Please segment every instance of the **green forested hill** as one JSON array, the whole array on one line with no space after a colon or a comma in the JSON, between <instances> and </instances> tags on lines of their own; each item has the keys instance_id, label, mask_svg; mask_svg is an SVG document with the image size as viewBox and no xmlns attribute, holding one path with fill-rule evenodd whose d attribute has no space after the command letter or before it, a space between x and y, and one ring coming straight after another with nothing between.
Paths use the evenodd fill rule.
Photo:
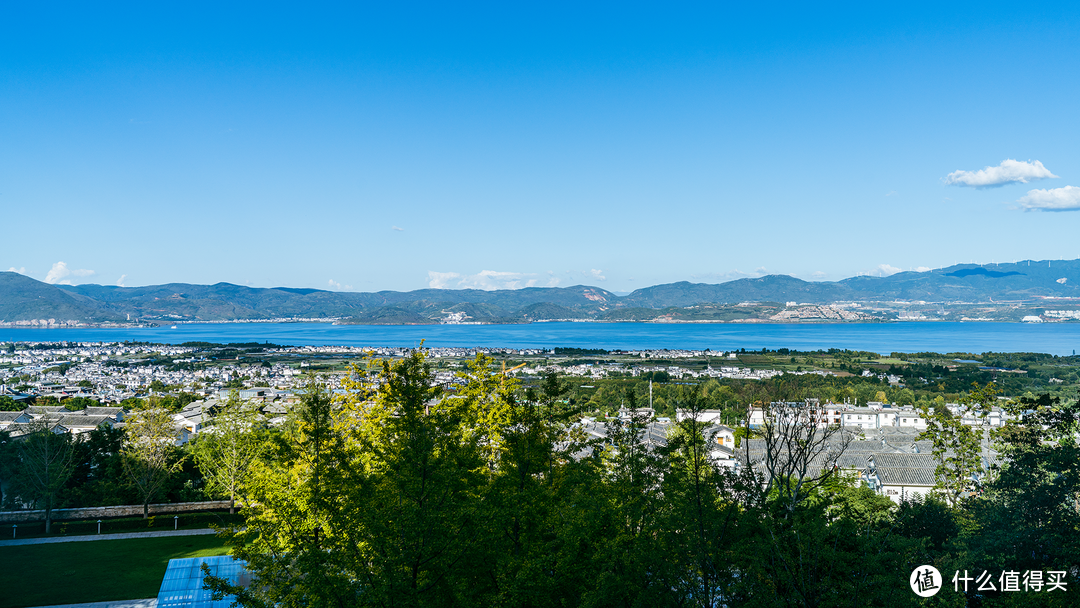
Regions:
<instances>
[{"instance_id":1,"label":"green forested hill","mask_svg":"<svg viewBox=\"0 0 1080 608\"><path fill-rule=\"evenodd\" d=\"M45 319L89 321L106 321L123 320L125 317L107 309L98 301L76 293L72 293L14 272L0 272L0 320L9 321Z\"/></svg>"}]
</instances>

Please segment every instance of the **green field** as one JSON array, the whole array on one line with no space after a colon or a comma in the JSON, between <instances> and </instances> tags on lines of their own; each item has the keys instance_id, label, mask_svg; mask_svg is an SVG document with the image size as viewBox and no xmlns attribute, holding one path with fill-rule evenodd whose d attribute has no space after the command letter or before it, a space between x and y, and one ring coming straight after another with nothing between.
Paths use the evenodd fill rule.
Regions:
<instances>
[{"instance_id":1,"label":"green field","mask_svg":"<svg viewBox=\"0 0 1080 608\"><path fill-rule=\"evenodd\" d=\"M0 608L11 608L156 597L169 560L175 558L221 555L229 552L223 540L212 535L59 543L0 547Z\"/></svg>"}]
</instances>

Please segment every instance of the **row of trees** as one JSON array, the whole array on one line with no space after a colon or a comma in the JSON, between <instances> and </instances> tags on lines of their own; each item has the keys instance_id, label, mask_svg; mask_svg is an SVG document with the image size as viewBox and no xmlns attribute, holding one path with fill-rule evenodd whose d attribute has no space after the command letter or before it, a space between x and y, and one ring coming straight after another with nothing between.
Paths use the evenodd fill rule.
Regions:
<instances>
[{"instance_id":1,"label":"row of trees","mask_svg":"<svg viewBox=\"0 0 1080 608\"><path fill-rule=\"evenodd\" d=\"M643 419L612 423L606 441L589 440L557 379L549 376L539 388L521 388L480 357L469 366L462 389L446 393L431 385L431 372L421 353L397 362L381 361L355 368L348 395L336 398L313 386L296 417L258 451L239 485L247 526L235 532L233 554L247 561L255 579L246 589L211 578L218 593L235 593L243 606L925 606L907 588L907 577L917 564L936 564L942 572L1000 567L1075 571L1080 563L1076 434L1080 409L1050 401L1024 405L1043 413L1001 435L1008 462L978 494L950 504L935 498L896 504L828 469L818 470L774 458L772 475L716 467L695 416L680 422L663 447L649 449L642 441ZM1070 605L1074 593L970 596L949 591L934 598L935 605ZM772 455L795 451L816 459L829 444L814 434L775 438ZM676 395L679 408L694 414L709 405L701 387L686 387Z\"/></svg>"},{"instance_id":2,"label":"row of trees","mask_svg":"<svg viewBox=\"0 0 1080 608\"><path fill-rule=\"evenodd\" d=\"M82 435L52 432L44 419L31 423L28 433L16 438L0 431L0 478L4 483L4 504L7 508L34 507L44 509L46 534L51 531L52 510L65 506L97 506L113 504L142 504L144 519L152 501L170 493L180 500L217 496L233 499L250 464L266 444L267 429L257 409L233 395L196 440L183 447L177 445L177 429L169 409L149 403L127 415L123 430L104 427Z\"/></svg>"}]
</instances>

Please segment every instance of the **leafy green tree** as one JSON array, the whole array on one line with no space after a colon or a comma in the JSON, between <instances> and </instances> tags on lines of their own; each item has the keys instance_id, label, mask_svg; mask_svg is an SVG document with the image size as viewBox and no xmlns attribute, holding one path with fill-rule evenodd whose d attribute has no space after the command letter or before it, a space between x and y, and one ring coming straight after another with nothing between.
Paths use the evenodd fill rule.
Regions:
<instances>
[{"instance_id":1,"label":"leafy green tree","mask_svg":"<svg viewBox=\"0 0 1080 608\"><path fill-rule=\"evenodd\" d=\"M84 410L88 407L98 407L101 405L98 401L85 397L72 397L64 400L61 404L69 411L80 411Z\"/></svg>"},{"instance_id":2,"label":"leafy green tree","mask_svg":"<svg viewBox=\"0 0 1080 608\"><path fill-rule=\"evenodd\" d=\"M126 504L130 504L137 499L126 479L122 464L121 452L125 434L123 428L101 426L89 432L79 435L79 440L74 443L74 453L75 469L62 494L62 502L66 507L88 507Z\"/></svg>"},{"instance_id":3,"label":"leafy green tree","mask_svg":"<svg viewBox=\"0 0 1080 608\"><path fill-rule=\"evenodd\" d=\"M911 539L926 539L927 548L935 557L946 548L947 543L957 537L961 530L957 512L938 496L929 494L922 496L907 497L899 503L895 517L896 523L895 529L898 534Z\"/></svg>"},{"instance_id":4,"label":"leafy green tree","mask_svg":"<svg viewBox=\"0 0 1080 608\"><path fill-rule=\"evenodd\" d=\"M20 403L15 401L10 395L0 395L0 411L20 411L26 408Z\"/></svg>"},{"instance_id":5,"label":"leafy green tree","mask_svg":"<svg viewBox=\"0 0 1080 608\"><path fill-rule=\"evenodd\" d=\"M1080 402L1072 401L1063 404L1058 398L1045 394L1037 398L1024 398L1009 408L1020 420L1010 420L997 434L1002 462L980 496L971 503L969 512L974 521L972 533L968 534L964 544L980 561L998 567L1019 570L1070 570L1080 563L1080 449L1076 435L1080 428Z\"/></svg>"},{"instance_id":6,"label":"leafy green tree","mask_svg":"<svg viewBox=\"0 0 1080 608\"><path fill-rule=\"evenodd\" d=\"M584 592L581 603L586 606L627 605L664 605L669 597L674 580L670 566L663 561L662 540L656 533L661 527L659 519L664 502L661 488L663 457L648 445L645 431L648 420L645 415L634 414L622 419L615 419L608 423L607 443L602 453L603 483L596 491L603 493L607 508L600 513L605 516L596 522L601 531L593 540L597 545L593 566L596 573L592 588Z\"/></svg>"},{"instance_id":7,"label":"leafy green tree","mask_svg":"<svg viewBox=\"0 0 1080 608\"><path fill-rule=\"evenodd\" d=\"M684 416L667 439L662 486L665 518L661 525L667 550L664 560L682 566L674 570L673 586L693 604L699 606L723 605L733 599L734 572L728 567L736 555L732 549L740 543L739 517L743 507L733 498L747 493L746 478L718 468L711 456L711 445L706 442L704 432L709 424L702 422L702 416L712 401L703 388L696 387L679 391L677 408Z\"/></svg>"},{"instance_id":8,"label":"leafy green tree","mask_svg":"<svg viewBox=\"0 0 1080 608\"><path fill-rule=\"evenodd\" d=\"M163 409L151 408L136 411L125 419L125 436L121 452L123 469L128 479L136 489L143 507L143 519L148 518L148 505L166 483L171 475L181 467L178 451L175 445L178 433L171 414Z\"/></svg>"},{"instance_id":9,"label":"leafy green tree","mask_svg":"<svg viewBox=\"0 0 1080 608\"><path fill-rule=\"evenodd\" d=\"M52 511L56 505L57 496L68 481L74 469L73 448L73 440L71 434L54 432L47 422L33 421L29 434L16 441L17 467L14 482L15 493L23 500L41 505L45 512L45 534L51 533Z\"/></svg>"},{"instance_id":10,"label":"leafy green tree","mask_svg":"<svg viewBox=\"0 0 1080 608\"><path fill-rule=\"evenodd\" d=\"M473 577L471 586L464 584L487 537L480 496L506 446L507 403L498 395L502 382L486 369L490 361L482 357L470 368L468 384L460 393L442 399L422 354L417 353L398 362L382 361L370 368L353 368L359 379L350 383L352 395L337 406L319 389L307 393L303 413L290 442L274 466L260 465L249 487L248 532L239 534L243 544L235 553L249 561L260 582L257 593L248 590L242 597L253 605L443 605L450 601L460 602L490 588L490 578Z\"/></svg>"},{"instance_id":11,"label":"leafy green tree","mask_svg":"<svg viewBox=\"0 0 1080 608\"><path fill-rule=\"evenodd\" d=\"M786 501L767 500L762 506L749 505L740 522L748 529L748 539L738 549L736 562L742 575L736 582L736 600L729 605L757 606L797 606L807 608L830 606L875 606L890 607L915 606L917 598L911 593L897 593L897 572L910 572L917 564L919 543L891 533L888 501L865 489L844 488L845 482L835 478L831 483L813 489L808 499L791 508Z\"/></svg>"},{"instance_id":12,"label":"leafy green tree","mask_svg":"<svg viewBox=\"0 0 1080 608\"><path fill-rule=\"evenodd\" d=\"M343 489L353 484L352 472L342 465L352 464L345 449L343 419L324 387L310 378L294 418L287 423L285 431L254 466L245 491L250 500L245 504L246 528L235 531L233 555L247 561L258 582L246 588L233 586L226 580L207 578L209 585L220 592L235 593L243 606L345 606L358 604L363 590L361 571L351 566L358 559L357 548L346 535L351 531L335 526L335 517L345 514L340 509L363 508L364 504L349 506L344 503Z\"/></svg>"},{"instance_id":13,"label":"leafy green tree","mask_svg":"<svg viewBox=\"0 0 1080 608\"><path fill-rule=\"evenodd\" d=\"M496 584L487 595L491 604L512 606L572 605L578 602L583 589L591 587L591 553L581 550L582 546L593 541L595 530L608 504L597 490L602 481L597 458L582 457L596 447L579 428L566 426L580 413L562 398L570 390L553 374L547 374L537 391L528 388L510 410L511 418L503 433L505 449L485 499L485 520L489 523L479 562L494 564L493 569L477 568L469 574L474 577L493 576ZM514 387L508 380L503 390Z\"/></svg>"},{"instance_id":14,"label":"leafy green tree","mask_svg":"<svg viewBox=\"0 0 1080 608\"><path fill-rule=\"evenodd\" d=\"M918 438L932 441L932 453L938 463L935 472L937 484L935 488L951 506L956 507L973 486L975 477L983 471L981 445L982 430L963 424L961 416L952 414L943 401L939 396L932 408L925 406L918 411L927 423L927 429L920 434ZM963 403L977 418L982 419L989 412L998 392L997 386L991 383L981 387L975 382L970 393L964 397Z\"/></svg>"},{"instance_id":15,"label":"leafy green tree","mask_svg":"<svg viewBox=\"0 0 1080 608\"><path fill-rule=\"evenodd\" d=\"M253 464L259 457L266 445L261 432L261 417L254 405L241 401L233 391L224 407L203 429L192 443L192 453L210 491L229 497L231 514L235 512L235 502L238 495L244 490Z\"/></svg>"}]
</instances>

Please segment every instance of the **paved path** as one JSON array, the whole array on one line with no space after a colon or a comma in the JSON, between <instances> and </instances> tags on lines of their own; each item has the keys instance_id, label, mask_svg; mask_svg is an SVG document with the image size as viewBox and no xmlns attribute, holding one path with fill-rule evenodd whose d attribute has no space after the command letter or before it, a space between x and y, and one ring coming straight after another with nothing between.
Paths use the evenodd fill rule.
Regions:
<instances>
[{"instance_id":1,"label":"paved path","mask_svg":"<svg viewBox=\"0 0 1080 608\"><path fill-rule=\"evenodd\" d=\"M216 530L206 528L204 529L170 530L92 535L30 538L22 539L10 539L0 541L0 547L9 546L89 541L180 536L206 535L217 534ZM78 606L85 606L104 607L108 604L112 608L112 604L106 603L99 604L78 604Z\"/></svg>"},{"instance_id":2,"label":"paved path","mask_svg":"<svg viewBox=\"0 0 1080 608\"><path fill-rule=\"evenodd\" d=\"M118 600L102 602L47 606L38 608L157 608L157 598L151 598L149 599L125 600Z\"/></svg>"}]
</instances>

